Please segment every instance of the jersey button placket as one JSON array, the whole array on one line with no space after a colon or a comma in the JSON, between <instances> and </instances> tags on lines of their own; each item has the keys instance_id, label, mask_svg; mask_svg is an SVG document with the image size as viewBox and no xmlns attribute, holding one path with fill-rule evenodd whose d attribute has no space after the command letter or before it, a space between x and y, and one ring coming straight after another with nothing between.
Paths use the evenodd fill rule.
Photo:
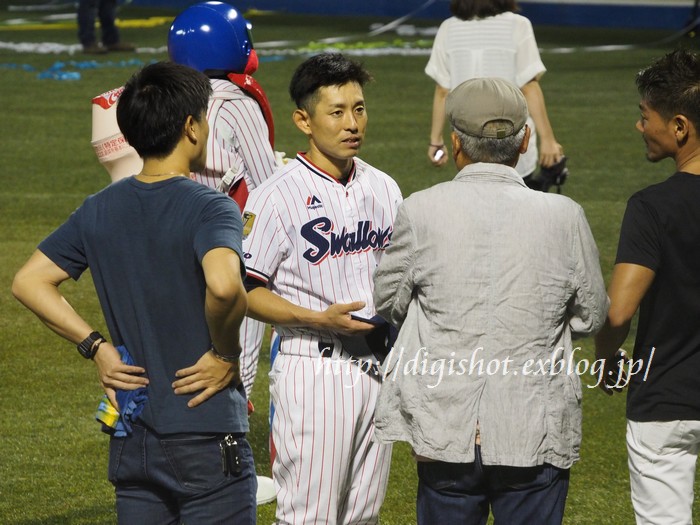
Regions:
<instances>
[{"instance_id":1,"label":"jersey button placket","mask_svg":"<svg viewBox=\"0 0 700 525\"><path fill-rule=\"evenodd\" d=\"M366 292L366 276L370 270L367 267L368 253L360 251L351 256L352 264L352 272L354 279L354 289L362 293ZM365 217L360 217L359 210L355 200L354 189L351 182L348 188L346 186L346 210L349 212L347 216L351 221L354 230L357 236L361 235L361 229L359 225L361 220L371 220L371 218ZM355 300L360 300L367 302L368 298L359 297Z\"/></svg>"},{"instance_id":2,"label":"jersey button placket","mask_svg":"<svg viewBox=\"0 0 700 525\"><path fill-rule=\"evenodd\" d=\"M357 224L359 220L359 216L357 211L353 205L352 195L351 189L345 186L343 189L345 196L343 210L344 208L344 213L345 221L347 225L347 232L355 232L357 228Z\"/></svg>"}]
</instances>

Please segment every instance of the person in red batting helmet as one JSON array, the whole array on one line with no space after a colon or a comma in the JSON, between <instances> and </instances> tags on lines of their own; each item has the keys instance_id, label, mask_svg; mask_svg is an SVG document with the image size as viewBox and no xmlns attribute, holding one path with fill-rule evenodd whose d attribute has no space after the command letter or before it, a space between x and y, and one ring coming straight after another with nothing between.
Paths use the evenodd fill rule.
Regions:
<instances>
[{"instance_id":1,"label":"person in red batting helmet","mask_svg":"<svg viewBox=\"0 0 700 525\"><path fill-rule=\"evenodd\" d=\"M207 147L207 163L204 170L191 174L192 178L205 185L229 194L243 211L249 193L272 175L277 165L274 149L274 126L272 112L265 92L253 76L259 64L251 34L252 25L235 6L223 2L211 1L192 5L175 18L170 28L168 38L168 51L171 60L203 72L210 78L213 90L207 113L207 119L211 130ZM246 317L241 332L241 376L248 396L253 387L265 325ZM259 479L259 487L268 487L269 496L259 495L259 501L268 501L274 497L270 479Z\"/></svg>"},{"instance_id":2,"label":"person in red batting helmet","mask_svg":"<svg viewBox=\"0 0 700 525\"><path fill-rule=\"evenodd\" d=\"M200 70L210 78L214 89L208 112L208 119L212 132L208 146L208 161L205 169L193 178L206 185L230 193L243 210L247 193L269 177L275 168L274 141L274 124L268 100L262 88L252 76L259 66L250 31L252 26L234 6L221 2L206 2L191 6L176 17L171 26L168 37L168 50L171 61Z\"/></svg>"}]
</instances>

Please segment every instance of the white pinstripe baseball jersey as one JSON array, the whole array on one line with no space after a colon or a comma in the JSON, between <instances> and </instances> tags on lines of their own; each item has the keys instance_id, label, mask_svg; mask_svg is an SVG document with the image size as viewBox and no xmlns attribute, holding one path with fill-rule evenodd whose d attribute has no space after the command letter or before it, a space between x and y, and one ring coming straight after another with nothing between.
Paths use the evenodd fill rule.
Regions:
<instances>
[{"instance_id":1,"label":"white pinstripe baseball jersey","mask_svg":"<svg viewBox=\"0 0 700 525\"><path fill-rule=\"evenodd\" d=\"M272 175L276 167L275 155L270 143L268 126L258 102L237 85L228 80L211 79L213 94L209 102L207 113L207 119L210 129L208 144L206 169L202 172L190 174L193 179L209 187L217 189L223 176L230 167L237 173L230 185L243 178L249 191L256 187ZM246 316L241 327L241 378L247 394L250 395L255 378L265 325Z\"/></svg>"},{"instance_id":2,"label":"white pinstripe baseball jersey","mask_svg":"<svg viewBox=\"0 0 700 525\"><path fill-rule=\"evenodd\" d=\"M277 495L276 523L298 525L317 524L336 525L375 524L386 492L391 454L391 447L373 442L373 414L381 382L380 376L362 370L343 355L321 360L321 347L331 344L340 351L341 343L336 334L307 328L278 327L281 345L270 375L270 396L275 408L271 432L277 452L272 468ZM347 183L343 185L300 154L249 195L244 216L244 250L248 275L267 283L271 291L293 303L318 312L333 304L365 301L366 307L358 315L371 318L375 313L372 296L374 272L393 231L393 221L402 198L397 184L387 175L355 157Z\"/></svg>"},{"instance_id":3,"label":"white pinstripe baseball jersey","mask_svg":"<svg viewBox=\"0 0 700 525\"><path fill-rule=\"evenodd\" d=\"M257 101L229 80L212 79L211 83L214 91L209 103L207 118L210 128L206 168L203 172L193 174L191 178L205 185L216 189L223 175L230 167L238 172L234 182L243 177L250 191L272 175L276 167L275 156L268 135L268 127Z\"/></svg>"},{"instance_id":4,"label":"white pinstripe baseball jersey","mask_svg":"<svg viewBox=\"0 0 700 525\"><path fill-rule=\"evenodd\" d=\"M322 311L332 304L364 301L367 307L355 314L368 319L375 315L372 296L374 271L391 236L393 220L402 197L398 185L389 176L356 157L346 186L339 182L300 154L250 195L244 215L244 251L249 275L270 284L270 290L295 304L316 311ZM319 353L313 342L324 341L340 345L335 334L304 328L276 327L282 339L280 352L315 357Z\"/></svg>"}]
</instances>

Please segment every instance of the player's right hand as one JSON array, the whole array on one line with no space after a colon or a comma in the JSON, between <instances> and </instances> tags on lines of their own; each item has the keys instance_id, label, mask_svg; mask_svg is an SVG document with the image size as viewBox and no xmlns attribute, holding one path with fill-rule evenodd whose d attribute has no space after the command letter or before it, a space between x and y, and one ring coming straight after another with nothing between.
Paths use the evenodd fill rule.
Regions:
<instances>
[{"instance_id":1,"label":"player's right hand","mask_svg":"<svg viewBox=\"0 0 700 525\"><path fill-rule=\"evenodd\" d=\"M363 335L367 334L376 328L374 324L356 320L351 318L351 312L361 310L366 305L362 300L350 303L337 303L330 306L322 313L322 319L321 323L322 328L345 335Z\"/></svg>"}]
</instances>

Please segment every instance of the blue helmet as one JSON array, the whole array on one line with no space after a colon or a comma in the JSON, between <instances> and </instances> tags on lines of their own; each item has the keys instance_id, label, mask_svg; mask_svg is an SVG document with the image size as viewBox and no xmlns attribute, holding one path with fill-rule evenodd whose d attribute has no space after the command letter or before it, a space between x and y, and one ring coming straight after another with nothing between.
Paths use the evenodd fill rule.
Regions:
<instances>
[{"instance_id":1,"label":"blue helmet","mask_svg":"<svg viewBox=\"0 0 700 525\"><path fill-rule=\"evenodd\" d=\"M170 27L168 38L168 51L170 59L174 62L189 66L202 72L210 71L244 73L254 46L250 33L251 24L243 18L242 14L231 5L217 1L210 1L191 6L177 16Z\"/></svg>"}]
</instances>

